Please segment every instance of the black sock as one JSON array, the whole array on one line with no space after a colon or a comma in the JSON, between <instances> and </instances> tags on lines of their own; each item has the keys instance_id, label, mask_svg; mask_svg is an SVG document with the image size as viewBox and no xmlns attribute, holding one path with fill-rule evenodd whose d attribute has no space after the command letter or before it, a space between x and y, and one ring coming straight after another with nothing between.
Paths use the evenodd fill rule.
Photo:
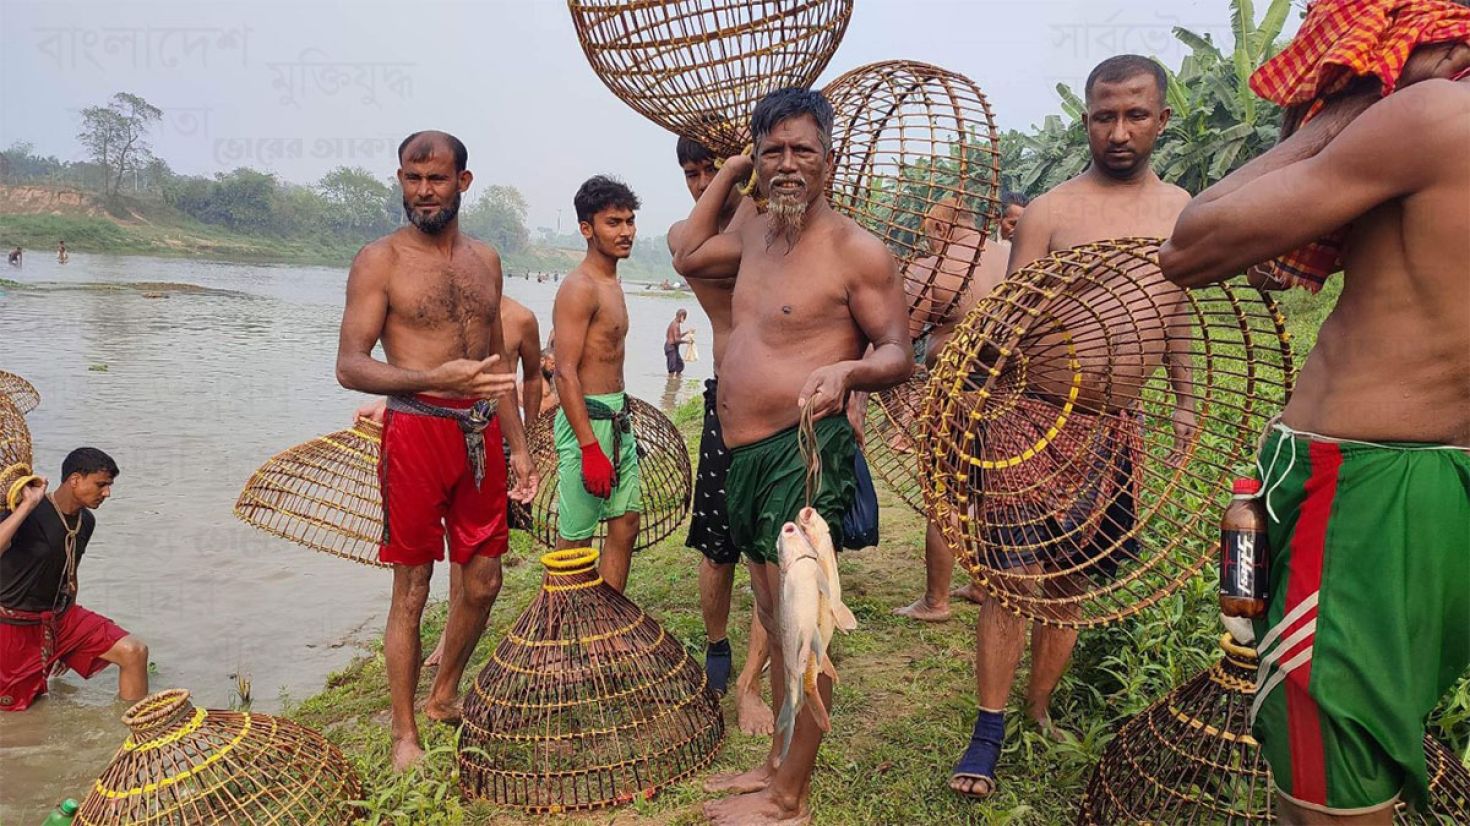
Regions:
<instances>
[{"instance_id":1,"label":"black sock","mask_svg":"<svg viewBox=\"0 0 1470 826\"><path fill-rule=\"evenodd\" d=\"M726 693L729 678L732 668L732 653L728 638L708 643L706 653L706 661L705 665L708 683L711 689L717 696Z\"/></svg>"}]
</instances>

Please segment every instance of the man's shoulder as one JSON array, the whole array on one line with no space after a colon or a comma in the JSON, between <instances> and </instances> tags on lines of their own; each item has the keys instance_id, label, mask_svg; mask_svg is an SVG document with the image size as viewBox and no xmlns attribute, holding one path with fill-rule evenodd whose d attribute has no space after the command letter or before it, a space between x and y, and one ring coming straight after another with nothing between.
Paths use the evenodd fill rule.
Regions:
<instances>
[{"instance_id":1,"label":"man's shoulder","mask_svg":"<svg viewBox=\"0 0 1470 826\"><path fill-rule=\"evenodd\" d=\"M892 253L884 242L873 233L852 219L834 211L834 215L840 219L832 229L834 245L844 258L860 265L863 272L868 272L870 268L890 268L894 260Z\"/></svg>"},{"instance_id":2,"label":"man's shoulder","mask_svg":"<svg viewBox=\"0 0 1470 826\"><path fill-rule=\"evenodd\" d=\"M355 256L352 265L353 269L365 269L372 270L380 268L390 268L397 262L400 250L399 230L374 240L364 245Z\"/></svg>"},{"instance_id":3,"label":"man's shoulder","mask_svg":"<svg viewBox=\"0 0 1470 826\"><path fill-rule=\"evenodd\" d=\"M487 242L467 236L462 236L471 252L486 266L498 267L502 260L497 250Z\"/></svg>"}]
</instances>

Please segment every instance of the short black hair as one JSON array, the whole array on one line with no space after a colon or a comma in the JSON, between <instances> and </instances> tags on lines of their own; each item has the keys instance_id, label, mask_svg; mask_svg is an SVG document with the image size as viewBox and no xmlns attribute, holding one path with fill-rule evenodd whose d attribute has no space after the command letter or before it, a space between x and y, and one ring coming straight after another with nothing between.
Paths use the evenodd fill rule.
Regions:
<instances>
[{"instance_id":1,"label":"short black hair","mask_svg":"<svg viewBox=\"0 0 1470 826\"><path fill-rule=\"evenodd\" d=\"M778 124L791 118L806 115L815 119L821 133L824 149L831 150L834 113L831 104L820 91L796 87L778 89L768 94L757 103L751 115L750 130L753 141L757 146Z\"/></svg>"},{"instance_id":2,"label":"short black hair","mask_svg":"<svg viewBox=\"0 0 1470 826\"><path fill-rule=\"evenodd\" d=\"M607 208L623 208L635 211L641 207L640 201L630 188L619 180L603 175L597 175L584 182L579 188L574 197L574 207L579 222L590 222L597 213Z\"/></svg>"},{"instance_id":3,"label":"short black hair","mask_svg":"<svg viewBox=\"0 0 1470 826\"><path fill-rule=\"evenodd\" d=\"M676 153L679 165L694 164L701 164L707 161L715 160L714 153L704 145L692 139L682 136L677 140Z\"/></svg>"},{"instance_id":4,"label":"short black hair","mask_svg":"<svg viewBox=\"0 0 1470 826\"><path fill-rule=\"evenodd\" d=\"M407 160L414 162L422 162L428 160L436 143L442 142L450 148L455 162L456 172L463 172L467 167L468 152L465 145L456 136L437 130L425 130L411 133L399 144L398 157L400 166L405 159L405 152L422 138L431 139L422 142Z\"/></svg>"},{"instance_id":5,"label":"short black hair","mask_svg":"<svg viewBox=\"0 0 1470 826\"><path fill-rule=\"evenodd\" d=\"M65 480L75 473L86 475L98 472L107 472L114 478L118 476L120 472L116 463L108 454L94 447L80 447L70 452L65 458L62 465L62 479Z\"/></svg>"},{"instance_id":6,"label":"short black hair","mask_svg":"<svg viewBox=\"0 0 1470 826\"><path fill-rule=\"evenodd\" d=\"M1108 58L1096 66L1090 73L1085 82L1084 93L1085 99L1090 102L1095 84L1099 82L1108 83L1118 83L1143 74L1149 75L1154 79L1161 103L1166 100L1167 90L1167 76L1161 64L1150 58L1134 54L1124 54Z\"/></svg>"},{"instance_id":7,"label":"short black hair","mask_svg":"<svg viewBox=\"0 0 1470 826\"><path fill-rule=\"evenodd\" d=\"M1030 199L1022 193L1011 190L1003 190L1001 197L1001 202L1002 210L1008 209L1011 206L1019 206L1023 208L1028 206Z\"/></svg>"}]
</instances>

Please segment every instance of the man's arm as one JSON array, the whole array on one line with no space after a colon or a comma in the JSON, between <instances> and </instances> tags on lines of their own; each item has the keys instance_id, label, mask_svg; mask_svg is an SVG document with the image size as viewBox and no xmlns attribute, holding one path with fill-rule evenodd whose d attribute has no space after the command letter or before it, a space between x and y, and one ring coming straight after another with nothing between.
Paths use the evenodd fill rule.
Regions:
<instances>
[{"instance_id":1,"label":"man's arm","mask_svg":"<svg viewBox=\"0 0 1470 826\"><path fill-rule=\"evenodd\" d=\"M1010 252L1006 270L1007 276L1051 253L1050 244L1052 229L1048 213L1049 200L1047 195L1042 195L1026 208L1018 222L1012 236Z\"/></svg>"},{"instance_id":2,"label":"man's arm","mask_svg":"<svg viewBox=\"0 0 1470 826\"><path fill-rule=\"evenodd\" d=\"M529 314L529 323L527 329L523 330L519 344L519 354L522 370L522 377L524 417L524 425L529 429L539 415L543 392L540 371L541 352L540 347L539 324L533 313Z\"/></svg>"},{"instance_id":3,"label":"man's arm","mask_svg":"<svg viewBox=\"0 0 1470 826\"><path fill-rule=\"evenodd\" d=\"M745 180L754 166L747 156L736 156L727 160L698 201L687 219L671 228L669 238L675 271L686 278L719 279L734 277L738 272L742 246L739 230L735 229L720 233L718 227L719 215L733 187Z\"/></svg>"},{"instance_id":4,"label":"man's arm","mask_svg":"<svg viewBox=\"0 0 1470 826\"><path fill-rule=\"evenodd\" d=\"M1242 185L1227 179L1225 193L1195 200L1182 212L1171 238L1159 251L1164 276L1174 283L1190 288L1227 279L1252 264L1273 258L1342 227L1379 204L1417 191L1433 183L1441 163L1460 158L1470 138L1470 112L1466 112L1460 91L1435 80L1398 92L1372 105L1314 156L1286 161ZM1294 152L1285 142L1266 154Z\"/></svg>"},{"instance_id":5,"label":"man's arm","mask_svg":"<svg viewBox=\"0 0 1470 826\"><path fill-rule=\"evenodd\" d=\"M556 361L554 381L564 414L580 445L586 445L596 440L586 409L584 394L580 385L579 369L584 353L586 333L596 309L596 293L590 284L570 278L559 290L553 309L553 324L557 333L554 350Z\"/></svg>"},{"instance_id":6,"label":"man's arm","mask_svg":"<svg viewBox=\"0 0 1470 826\"><path fill-rule=\"evenodd\" d=\"M4 554L10 547L19 528L34 510L45 495L47 485L46 480L42 479L39 484L34 483L27 486L22 493L21 500L16 510L8 513L0 524L0 555Z\"/></svg>"}]
</instances>

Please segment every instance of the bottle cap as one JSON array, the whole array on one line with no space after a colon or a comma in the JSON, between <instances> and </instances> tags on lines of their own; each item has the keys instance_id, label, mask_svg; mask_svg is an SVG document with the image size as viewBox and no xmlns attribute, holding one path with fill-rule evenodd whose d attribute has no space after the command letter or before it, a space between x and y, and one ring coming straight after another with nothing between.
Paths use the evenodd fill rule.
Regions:
<instances>
[{"instance_id":1,"label":"bottle cap","mask_svg":"<svg viewBox=\"0 0 1470 826\"><path fill-rule=\"evenodd\" d=\"M1238 478L1233 481L1232 490L1233 495L1256 495L1261 489L1261 485L1260 481L1252 478Z\"/></svg>"},{"instance_id":2,"label":"bottle cap","mask_svg":"<svg viewBox=\"0 0 1470 826\"><path fill-rule=\"evenodd\" d=\"M76 813L80 807L79 803L75 799L67 798L60 805L61 813L69 816Z\"/></svg>"}]
</instances>

